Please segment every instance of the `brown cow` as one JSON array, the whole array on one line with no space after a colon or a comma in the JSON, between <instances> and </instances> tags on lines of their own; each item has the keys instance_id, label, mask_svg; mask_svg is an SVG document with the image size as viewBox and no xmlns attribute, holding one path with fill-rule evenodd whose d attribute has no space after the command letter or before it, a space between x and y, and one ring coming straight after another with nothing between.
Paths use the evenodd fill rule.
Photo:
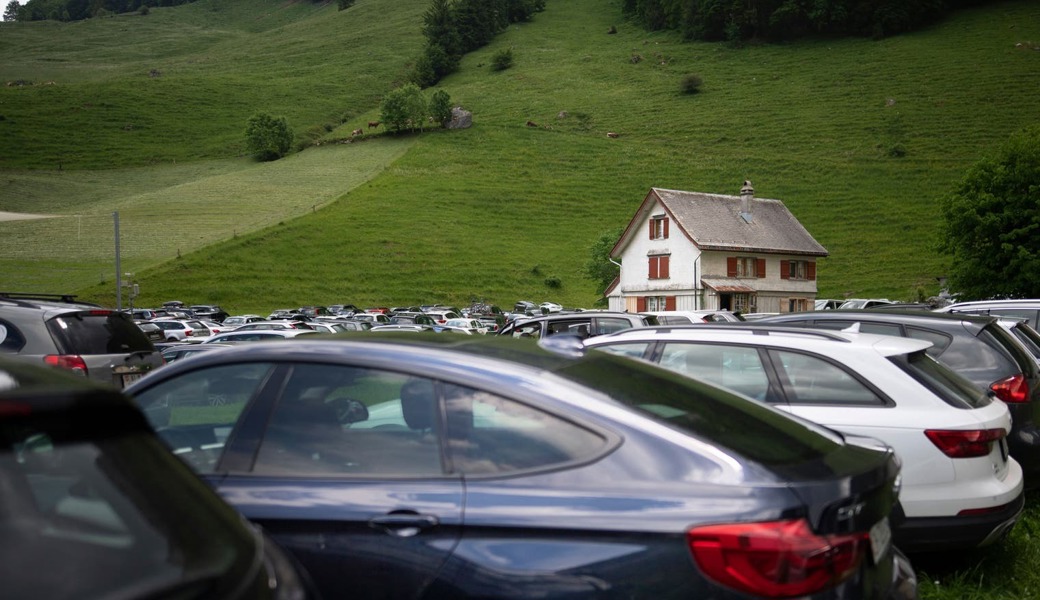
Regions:
<instances>
[{"instance_id":1,"label":"brown cow","mask_svg":"<svg viewBox=\"0 0 1040 600\"><path fill-rule=\"evenodd\" d=\"M368 128L370 129L374 129L379 127L381 123L380 121L372 121L368 122Z\"/></svg>"},{"instance_id":2,"label":"brown cow","mask_svg":"<svg viewBox=\"0 0 1040 600\"><path fill-rule=\"evenodd\" d=\"M351 136L354 137L361 135L363 135L364 131L363 130L359 128L352 131Z\"/></svg>"}]
</instances>

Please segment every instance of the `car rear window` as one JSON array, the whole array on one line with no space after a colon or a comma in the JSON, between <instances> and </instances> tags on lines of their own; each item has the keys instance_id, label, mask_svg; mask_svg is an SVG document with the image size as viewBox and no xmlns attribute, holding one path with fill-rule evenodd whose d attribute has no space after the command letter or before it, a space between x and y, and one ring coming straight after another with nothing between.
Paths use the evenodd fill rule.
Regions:
<instances>
[{"instance_id":1,"label":"car rear window","mask_svg":"<svg viewBox=\"0 0 1040 600\"><path fill-rule=\"evenodd\" d=\"M917 381L933 392L945 402L955 408L970 409L988 405L993 399L971 381L955 372L951 368L928 355L924 349L910 354L891 357L891 361Z\"/></svg>"},{"instance_id":2,"label":"car rear window","mask_svg":"<svg viewBox=\"0 0 1040 600\"><path fill-rule=\"evenodd\" d=\"M101 354L119 354L145 351L152 352L154 348L143 331L131 320L121 313L102 310L64 313L49 320L47 326L61 353L66 354L92 355Z\"/></svg>"},{"instance_id":3,"label":"car rear window","mask_svg":"<svg viewBox=\"0 0 1040 600\"><path fill-rule=\"evenodd\" d=\"M1035 360L1040 360L1040 333L1025 323L1019 323L1011 327L1011 331L1026 348Z\"/></svg>"}]
</instances>

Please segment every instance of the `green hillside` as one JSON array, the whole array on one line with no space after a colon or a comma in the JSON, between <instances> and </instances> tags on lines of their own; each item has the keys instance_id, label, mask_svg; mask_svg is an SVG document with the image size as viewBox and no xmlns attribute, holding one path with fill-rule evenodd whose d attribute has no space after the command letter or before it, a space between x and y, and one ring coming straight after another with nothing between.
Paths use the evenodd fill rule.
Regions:
<instances>
[{"instance_id":1,"label":"green hillside","mask_svg":"<svg viewBox=\"0 0 1040 600\"><path fill-rule=\"evenodd\" d=\"M369 132L357 143L319 146L266 165L243 158L245 120L258 109L286 116L300 139L339 139L378 116L378 99L404 77L422 42L419 25L426 1L360 0L346 12L308 2L203 0L186 6L74 24L0 23L0 80L36 83L0 89L0 210L65 215L52 220L0 223L0 289L77 290L90 297L113 302L112 212L120 212L123 271L134 271L145 306L170 299L219 302L236 313L311 303L401 304L425 301L464 303L477 296L507 305L520 298L591 306L599 290L579 273L595 238L626 223L651 186L735 194L744 179L752 179L758 196L782 199L831 254L819 268L820 294L912 298L920 287L932 294L946 264L932 249L938 222L937 203L973 163L996 148L1011 131L1039 121L1040 5L1022 0L961 12L925 32L883 40L819 40L776 46L681 43L673 33L648 33L622 21L618 1L553 0L529 23L513 26L486 48L464 58L460 72L440 82L454 103L474 112L474 128L400 136ZM504 72L490 70L491 55L511 47L516 65ZM704 78L700 94L680 95L680 79L689 72Z\"/></svg>"}]
</instances>

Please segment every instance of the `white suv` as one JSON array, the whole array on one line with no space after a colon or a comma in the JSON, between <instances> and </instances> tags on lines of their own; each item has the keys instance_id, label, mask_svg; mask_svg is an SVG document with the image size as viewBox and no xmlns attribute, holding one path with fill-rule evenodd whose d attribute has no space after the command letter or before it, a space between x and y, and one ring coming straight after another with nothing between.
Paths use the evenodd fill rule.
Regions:
<instances>
[{"instance_id":1,"label":"white suv","mask_svg":"<svg viewBox=\"0 0 1040 600\"><path fill-rule=\"evenodd\" d=\"M929 341L870 334L735 324L705 325L631 329L586 340L585 346L657 363L676 372L724 387L845 433L876 438L892 446L903 461L901 503L906 519L895 531L896 544L908 552L988 545L1001 538L1016 522L1024 505L1022 467L1008 455L1007 434L1012 425L1007 407L926 354Z\"/></svg>"}]
</instances>

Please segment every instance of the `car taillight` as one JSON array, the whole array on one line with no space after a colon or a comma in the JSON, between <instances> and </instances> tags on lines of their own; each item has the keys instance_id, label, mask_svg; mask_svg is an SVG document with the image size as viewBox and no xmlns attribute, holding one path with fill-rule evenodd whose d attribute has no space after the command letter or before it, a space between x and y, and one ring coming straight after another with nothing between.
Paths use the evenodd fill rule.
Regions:
<instances>
[{"instance_id":1,"label":"car taillight","mask_svg":"<svg viewBox=\"0 0 1040 600\"><path fill-rule=\"evenodd\" d=\"M1006 435L1005 429L1000 428L983 430L925 430L925 434L940 451L952 458L968 458L985 456L990 453L993 442L998 441Z\"/></svg>"},{"instance_id":2,"label":"car taillight","mask_svg":"<svg viewBox=\"0 0 1040 600\"><path fill-rule=\"evenodd\" d=\"M1019 374L994 382L989 386L997 398L1007 403L1021 403L1029 401L1029 386L1024 374Z\"/></svg>"},{"instance_id":3,"label":"car taillight","mask_svg":"<svg viewBox=\"0 0 1040 600\"><path fill-rule=\"evenodd\" d=\"M54 366L73 371L73 372L84 376L88 375L87 365L82 357L78 355L46 355L44 358L45 363Z\"/></svg>"},{"instance_id":4,"label":"car taillight","mask_svg":"<svg viewBox=\"0 0 1040 600\"><path fill-rule=\"evenodd\" d=\"M869 551L869 534L865 532L846 534L818 535L813 532L805 519L753 523L742 523L696 527L687 532L687 541L698 567L711 579L727 587L760 597L786 597L808 595L835 586L855 573Z\"/></svg>"},{"instance_id":5,"label":"car taillight","mask_svg":"<svg viewBox=\"0 0 1040 600\"><path fill-rule=\"evenodd\" d=\"M192 336L194 332L193 330L186 330L185 335L188 336Z\"/></svg>"}]
</instances>

